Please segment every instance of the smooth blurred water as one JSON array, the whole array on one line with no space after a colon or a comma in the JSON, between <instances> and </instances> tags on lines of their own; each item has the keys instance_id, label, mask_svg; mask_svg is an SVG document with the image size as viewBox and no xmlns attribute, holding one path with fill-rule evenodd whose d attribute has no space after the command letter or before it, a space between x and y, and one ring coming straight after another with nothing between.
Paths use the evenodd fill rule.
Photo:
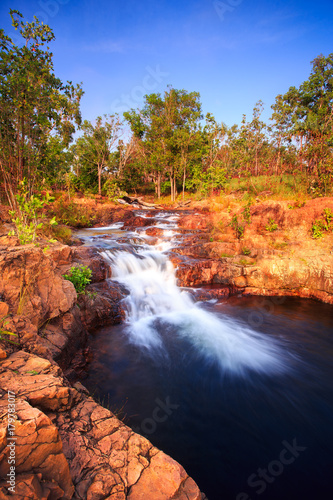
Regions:
<instances>
[{"instance_id":1,"label":"smooth blurred water","mask_svg":"<svg viewBox=\"0 0 333 500\"><path fill-rule=\"evenodd\" d=\"M333 442L332 420L333 412L332 365L333 345L332 336L333 330L332 307L312 301L285 299L283 304L272 302L270 309L261 298L234 298L215 304L195 305L188 295L178 290L175 305L168 294L173 295L175 284L166 282L163 293L152 278L150 290L133 285L134 292L129 299L127 324L101 330L91 344L95 355L85 384L119 409L125 403L126 423L181 463L211 500L235 498L243 491L249 498L282 499L301 499L330 498ZM291 447L295 439L297 446L307 447L275 477L267 472L270 483L258 476L271 465L273 474L280 471L277 461L287 442ZM253 310L261 316L261 323L255 332L251 324ZM143 300L142 310L137 305L140 295ZM149 295L156 297L156 302L149 304ZM288 451L287 459L294 458Z\"/></svg>"}]
</instances>

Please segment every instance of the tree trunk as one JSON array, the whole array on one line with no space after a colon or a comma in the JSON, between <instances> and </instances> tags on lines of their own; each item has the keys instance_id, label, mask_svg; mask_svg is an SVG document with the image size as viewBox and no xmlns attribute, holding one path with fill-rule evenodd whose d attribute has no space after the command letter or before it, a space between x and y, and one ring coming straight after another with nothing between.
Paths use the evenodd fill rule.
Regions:
<instances>
[{"instance_id":1,"label":"tree trunk","mask_svg":"<svg viewBox=\"0 0 333 500\"><path fill-rule=\"evenodd\" d=\"M279 139L278 144L278 153L276 165L276 175L278 175L278 168L280 160L281 150L280 152L281 143L281 139Z\"/></svg>"},{"instance_id":2,"label":"tree trunk","mask_svg":"<svg viewBox=\"0 0 333 500\"><path fill-rule=\"evenodd\" d=\"M161 196L161 174L162 173L158 172L157 183L157 194L159 200Z\"/></svg>"},{"instance_id":3,"label":"tree trunk","mask_svg":"<svg viewBox=\"0 0 333 500\"><path fill-rule=\"evenodd\" d=\"M98 166L98 194L101 195L101 176L102 170L101 166Z\"/></svg>"},{"instance_id":4,"label":"tree trunk","mask_svg":"<svg viewBox=\"0 0 333 500\"><path fill-rule=\"evenodd\" d=\"M182 197L184 201L185 188L186 176L186 163L184 166L183 182L183 186Z\"/></svg>"}]
</instances>

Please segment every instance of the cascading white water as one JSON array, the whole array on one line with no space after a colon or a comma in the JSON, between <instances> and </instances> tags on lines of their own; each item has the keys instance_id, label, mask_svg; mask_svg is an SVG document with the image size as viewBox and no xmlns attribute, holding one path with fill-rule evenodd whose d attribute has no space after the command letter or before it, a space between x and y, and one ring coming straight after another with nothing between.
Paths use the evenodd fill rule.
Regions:
<instances>
[{"instance_id":1,"label":"cascading white water","mask_svg":"<svg viewBox=\"0 0 333 500\"><path fill-rule=\"evenodd\" d=\"M164 343L163 338L170 327L180 337L191 343L198 353L211 362L217 362L222 371L229 371L240 374L248 369L267 372L281 372L285 370L280 348L277 344L275 339L256 332L243 324L232 321L205 310L194 302L190 294L178 288L176 284L175 271L173 265L163 253L149 250L145 247L139 254L133 254L121 251L112 254L106 251L104 255L112 264L112 278L125 285L130 292L125 301L127 315L126 319L128 326L127 330L130 340L134 343L148 349L164 349Z\"/></svg>"}]
</instances>

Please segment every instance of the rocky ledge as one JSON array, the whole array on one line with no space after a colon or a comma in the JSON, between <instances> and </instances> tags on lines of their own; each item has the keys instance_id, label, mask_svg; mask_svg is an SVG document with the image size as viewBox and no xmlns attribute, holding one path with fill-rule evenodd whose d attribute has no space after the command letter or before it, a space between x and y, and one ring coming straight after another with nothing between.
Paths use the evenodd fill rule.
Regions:
<instances>
[{"instance_id":1,"label":"rocky ledge","mask_svg":"<svg viewBox=\"0 0 333 500\"><path fill-rule=\"evenodd\" d=\"M323 218L324 209L333 212L333 198L323 198L309 201L295 208L286 202L267 202L252 206L248 209L247 223L244 219L244 207L234 211L226 210L217 214L198 212L179 218L179 227L184 230L191 230L192 234L183 237L183 244L174 252L170 252L170 257L176 268L176 275L180 286L196 286L213 285L220 287L220 293L216 287L211 293L221 297L221 289L226 297L230 293L240 293L245 295L294 296L314 299L333 304L333 235L332 228L319 239L312 239L311 229L314 222ZM236 215L238 222L243 228L242 237L238 239L232 226L232 219ZM270 221L274 221L275 226L274 231L268 231Z\"/></svg>"}]
</instances>

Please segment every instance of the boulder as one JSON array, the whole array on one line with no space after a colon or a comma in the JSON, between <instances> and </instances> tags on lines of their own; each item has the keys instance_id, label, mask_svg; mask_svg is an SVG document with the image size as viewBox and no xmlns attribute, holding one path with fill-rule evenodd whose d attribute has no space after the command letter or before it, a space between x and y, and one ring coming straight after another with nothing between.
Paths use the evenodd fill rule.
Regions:
<instances>
[{"instance_id":1,"label":"boulder","mask_svg":"<svg viewBox=\"0 0 333 500\"><path fill-rule=\"evenodd\" d=\"M17 247L0 250L0 292L9 306L12 313L28 316L32 324L39 325L50 319L58 316L70 310L76 301L76 293L74 287L70 282L63 279L56 271L57 263L40 249L31 245L26 245L21 247Z\"/></svg>"}]
</instances>

